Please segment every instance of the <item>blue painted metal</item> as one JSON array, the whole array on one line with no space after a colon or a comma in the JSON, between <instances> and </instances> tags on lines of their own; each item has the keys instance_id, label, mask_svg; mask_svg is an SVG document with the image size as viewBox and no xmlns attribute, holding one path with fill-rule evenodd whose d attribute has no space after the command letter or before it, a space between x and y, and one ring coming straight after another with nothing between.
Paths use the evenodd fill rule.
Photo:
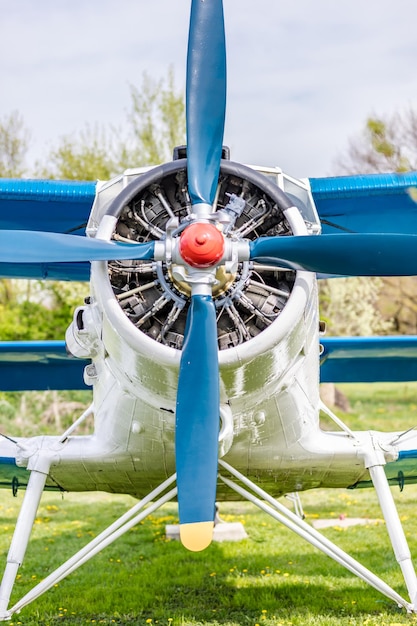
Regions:
<instances>
[{"instance_id":1,"label":"blue painted metal","mask_svg":"<svg viewBox=\"0 0 417 626\"><path fill-rule=\"evenodd\" d=\"M321 359L320 382L401 382L417 380L417 336L397 336L393 337L354 337L346 338L334 337L322 338L321 343L324 349ZM55 389L86 389L83 380L83 369L89 360L75 359L67 354L64 341L44 341L12 342L0 342L0 390L13 391Z\"/></svg>"},{"instance_id":2,"label":"blue painted metal","mask_svg":"<svg viewBox=\"0 0 417 626\"><path fill-rule=\"evenodd\" d=\"M416 201L417 181L417 171L406 173L361 175L329 178L314 178L310 179L311 190L322 225L323 234L342 232L371 233L417 233L417 205Z\"/></svg>"},{"instance_id":3,"label":"blue painted metal","mask_svg":"<svg viewBox=\"0 0 417 626\"><path fill-rule=\"evenodd\" d=\"M89 281L90 277L90 262L80 263L31 263L19 264L13 262L11 263L0 263L0 278L12 278L25 279L48 280L81 281Z\"/></svg>"},{"instance_id":4,"label":"blue painted metal","mask_svg":"<svg viewBox=\"0 0 417 626\"><path fill-rule=\"evenodd\" d=\"M344 338L336 337L322 338L321 343L324 349L321 359L320 377L322 382L346 383L355 382L401 382L417 380L417 336L394 336L392 337L354 337Z\"/></svg>"},{"instance_id":5,"label":"blue painted metal","mask_svg":"<svg viewBox=\"0 0 417 626\"><path fill-rule=\"evenodd\" d=\"M11 488L15 496L19 488L26 488L29 477L29 472L24 468L18 467L14 457L10 457L0 456L0 488ZM1 436L0 438L0 444L1 442Z\"/></svg>"},{"instance_id":6,"label":"blue painted metal","mask_svg":"<svg viewBox=\"0 0 417 626\"><path fill-rule=\"evenodd\" d=\"M385 234L333 234L314 236L280 237L263 237L250 242L251 258L262 263L277 264L296 269L304 269L324 274L330 274L346 276L372 276L413 275L417 274L417 234Z\"/></svg>"},{"instance_id":7,"label":"blue painted metal","mask_svg":"<svg viewBox=\"0 0 417 626\"><path fill-rule=\"evenodd\" d=\"M192 203L197 204L202 203L213 204L218 180L223 138L226 100L226 56L223 7L221 0L212 0L205 2L192 0L187 62L186 109L188 168L188 186Z\"/></svg>"},{"instance_id":8,"label":"blue painted metal","mask_svg":"<svg viewBox=\"0 0 417 626\"><path fill-rule=\"evenodd\" d=\"M1 263L14 264L37 263L76 262L100 260L133 259L147 260L153 258L154 252L154 241L136 244L119 243L67 234L33 231L0 230L0 273L1 271Z\"/></svg>"},{"instance_id":9,"label":"blue painted metal","mask_svg":"<svg viewBox=\"0 0 417 626\"><path fill-rule=\"evenodd\" d=\"M15 458L13 457L0 457L0 466L1 464L6 465L11 465L15 466L16 464Z\"/></svg>"},{"instance_id":10,"label":"blue painted metal","mask_svg":"<svg viewBox=\"0 0 417 626\"><path fill-rule=\"evenodd\" d=\"M30 473L26 468L18 466L16 464L15 458L12 457L0 456L0 488L11 488L13 495L17 495L19 489L26 489L29 479ZM51 491L61 491L59 486L51 480L47 479L47 483L44 490ZM1 436L0 438L0 447L1 445Z\"/></svg>"},{"instance_id":11,"label":"blue painted metal","mask_svg":"<svg viewBox=\"0 0 417 626\"><path fill-rule=\"evenodd\" d=\"M9 391L40 390L54 389L59 390L88 389L83 380L83 369L89 361L70 357L67 353L64 341L43 341L11 342L0 342L0 391Z\"/></svg>"},{"instance_id":12,"label":"blue painted metal","mask_svg":"<svg viewBox=\"0 0 417 626\"><path fill-rule=\"evenodd\" d=\"M34 230L85 235L85 227L93 204L96 192L96 182L40 180L10 179L0 179L0 229ZM17 278L63 280L89 281L90 267L89 263L42 264L18 265L14 262L0 264L0 278Z\"/></svg>"},{"instance_id":13,"label":"blue painted metal","mask_svg":"<svg viewBox=\"0 0 417 626\"><path fill-rule=\"evenodd\" d=\"M215 309L211 296L196 295L192 297L187 319L187 326L181 358L177 396L175 453L176 461L179 513L180 523L205 522L214 520L217 477L219 421L219 385L217 331Z\"/></svg>"},{"instance_id":14,"label":"blue painted metal","mask_svg":"<svg viewBox=\"0 0 417 626\"><path fill-rule=\"evenodd\" d=\"M409 459L414 458L412 459L417 458L417 450L405 450L399 452L398 460Z\"/></svg>"},{"instance_id":15,"label":"blue painted metal","mask_svg":"<svg viewBox=\"0 0 417 626\"><path fill-rule=\"evenodd\" d=\"M409 450L411 451L400 451L398 460L391 462L389 462L384 466L384 470L390 485L394 487L398 486L401 492L406 485L417 483L417 464L415 459L417 458L417 451ZM362 480L349 488L369 488L373 486L372 480Z\"/></svg>"},{"instance_id":16,"label":"blue painted metal","mask_svg":"<svg viewBox=\"0 0 417 626\"><path fill-rule=\"evenodd\" d=\"M388 463L383 467L389 483L393 487L399 487L400 491L402 491L406 485L415 484L417 483L417 462L413 459L402 459L397 461ZM373 484L371 480L363 480L349 487L350 489L359 488L372 488Z\"/></svg>"},{"instance_id":17,"label":"blue painted metal","mask_svg":"<svg viewBox=\"0 0 417 626\"><path fill-rule=\"evenodd\" d=\"M65 233L84 234L85 228L94 200L96 192L96 182L11 179L0 179L0 229L38 230Z\"/></svg>"}]
</instances>

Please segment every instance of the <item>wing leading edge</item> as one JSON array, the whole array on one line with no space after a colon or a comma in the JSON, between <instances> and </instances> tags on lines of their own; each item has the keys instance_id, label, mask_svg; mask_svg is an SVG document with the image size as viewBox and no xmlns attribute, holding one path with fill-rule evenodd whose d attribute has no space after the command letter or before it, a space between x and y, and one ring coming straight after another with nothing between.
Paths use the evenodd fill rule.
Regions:
<instances>
[{"instance_id":1,"label":"wing leading edge","mask_svg":"<svg viewBox=\"0 0 417 626\"><path fill-rule=\"evenodd\" d=\"M417 336L388 336L386 337L332 337L320 340L323 347L320 372L321 382L347 383L360 382L404 382L417 380Z\"/></svg>"},{"instance_id":2,"label":"wing leading edge","mask_svg":"<svg viewBox=\"0 0 417 626\"><path fill-rule=\"evenodd\" d=\"M321 222L323 234L340 233L417 233L417 171L400 174L380 174L327 178L309 178L312 193ZM97 190L97 182L12 179L0 179L0 229L33 230L84 235L85 228ZM0 263L0 277L89 281L89 263L61 263L17 265L10 263Z\"/></svg>"},{"instance_id":3,"label":"wing leading edge","mask_svg":"<svg viewBox=\"0 0 417 626\"><path fill-rule=\"evenodd\" d=\"M309 179L312 194L322 225L322 233L327 234L348 232L359 233L399 233L412 234L417 233L417 172L405 173L360 175L329 178L313 178Z\"/></svg>"},{"instance_id":4,"label":"wing leading edge","mask_svg":"<svg viewBox=\"0 0 417 626\"><path fill-rule=\"evenodd\" d=\"M348 338L334 337L322 339L323 352L321 358L321 382L347 383L352 382L403 382L417 380L417 336L395 336L393 337L352 337ZM83 379L83 369L90 361L71 357L67 354L64 341L42 341L12 342L0 342L0 378L2 391L86 389Z\"/></svg>"},{"instance_id":5,"label":"wing leading edge","mask_svg":"<svg viewBox=\"0 0 417 626\"><path fill-rule=\"evenodd\" d=\"M5 391L15 391L34 390L38 391L51 389L58 390L70 390L87 389L83 379L83 369L89 361L71 357L67 353L64 341L40 341L18 342L0 342L0 390Z\"/></svg>"}]
</instances>

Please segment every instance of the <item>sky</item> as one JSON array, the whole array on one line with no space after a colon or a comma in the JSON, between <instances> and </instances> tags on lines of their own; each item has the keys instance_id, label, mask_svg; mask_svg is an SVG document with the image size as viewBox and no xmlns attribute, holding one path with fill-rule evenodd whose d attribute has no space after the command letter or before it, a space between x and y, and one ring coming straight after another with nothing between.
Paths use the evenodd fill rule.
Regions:
<instances>
[{"instance_id":1,"label":"sky","mask_svg":"<svg viewBox=\"0 0 417 626\"><path fill-rule=\"evenodd\" d=\"M349 139L360 133L369 115L388 115L417 105L417 0L240 0L224 0L227 45L228 95L224 143L230 146L232 160L252 164L278 166L294 177L319 177L335 174L335 161L346 150ZM61 137L93 124L120 126L125 120L130 104L130 84L140 86L145 71L157 79L166 76L169 65L173 65L177 87L185 86L185 68L190 0L0 0L0 120L17 109L32 133L31 160L42 159Z\"/></svg>"}]
</instances>

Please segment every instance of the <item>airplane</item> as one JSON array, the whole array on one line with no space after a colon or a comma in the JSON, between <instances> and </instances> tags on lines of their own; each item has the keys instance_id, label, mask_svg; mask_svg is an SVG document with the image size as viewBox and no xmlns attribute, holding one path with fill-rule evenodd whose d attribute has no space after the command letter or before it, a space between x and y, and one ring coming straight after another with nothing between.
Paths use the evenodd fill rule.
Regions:
<instances>
[{"instance_id":1,"label":"airplane","mask_svg":"<svg viewBox=\"0 0 417 626\"><path fill-rule=\"evenodd\" d=\"M6 621L164 503L177 499L182 544L191 551L204 550L212 540L217 502L239 499L250 501L409 612L417 612L417 577L390 487L417 482L417 436L412 429L406 432L353 431L319 400L320 361L323 380L416 380L417 344L413 337L323 339L318 314L317 277L326 276L417 275L417 207L410 192L417 186L417 173L297 180L275 168L255 168L233 162L223 141L226 94L226 54L222 0L192 0L188 46L186 102L187 146L175 149L173 161L151 168L129 170L107 183L11 180L0 181L0 276L90 281L90 294L76 310L64 342L2 343L0 349L3 389L77 388L84 385L93 389L92 405L61 435L24 438L5 432L0 440L0 484L13 490L26 489L9 550L0 590L0 621ZM10 598L30 537L43 490L129 493L139 502L11 607ZM395 555L401 569L409 597L404 597L278 501L279 496L316 488L364 487L375 487ZM89 416L94 415L94 434L77 436L77 427ZM320 409L336 423L334 432L320 429Z\"/></svg>"}]
</instances>

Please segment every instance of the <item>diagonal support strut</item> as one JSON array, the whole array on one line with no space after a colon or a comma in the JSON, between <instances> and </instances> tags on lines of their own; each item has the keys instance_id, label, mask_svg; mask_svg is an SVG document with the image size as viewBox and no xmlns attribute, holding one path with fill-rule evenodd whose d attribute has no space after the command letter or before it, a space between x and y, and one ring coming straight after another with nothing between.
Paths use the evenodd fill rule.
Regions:
<instances>
[{"instance_id":1,"label":"diagonal support strut","mask_svg":"<svg viewBox=\"0 0 417 626\"><path fill-rule=\"evenodd\" d=\"M415 606L401 596L385 582L304 521L238 471L223 460L219 460L219 465L229 472L233 476L260 497L258 498L246 489L220 474L219 477L222 482L262 510L330 557L364 581L405 609L410 613L415 611Z\"/></svg>"},{"instance_id":2,"label":"diagonal support strut","mask_svg":"<svg viewBox=\"0 0 417 626\"><path fill-rule=\"evenodd\" d=\"M177 494L176 486L153 502L156 497L160 496L176 479L176 474L174 474L136 504L111 525L37 585L33 588L12 607L0 615L0 621L6 620L39 597L117 539L128 531L164 504L173 499Z\"/></svg>"}]
</instances>

